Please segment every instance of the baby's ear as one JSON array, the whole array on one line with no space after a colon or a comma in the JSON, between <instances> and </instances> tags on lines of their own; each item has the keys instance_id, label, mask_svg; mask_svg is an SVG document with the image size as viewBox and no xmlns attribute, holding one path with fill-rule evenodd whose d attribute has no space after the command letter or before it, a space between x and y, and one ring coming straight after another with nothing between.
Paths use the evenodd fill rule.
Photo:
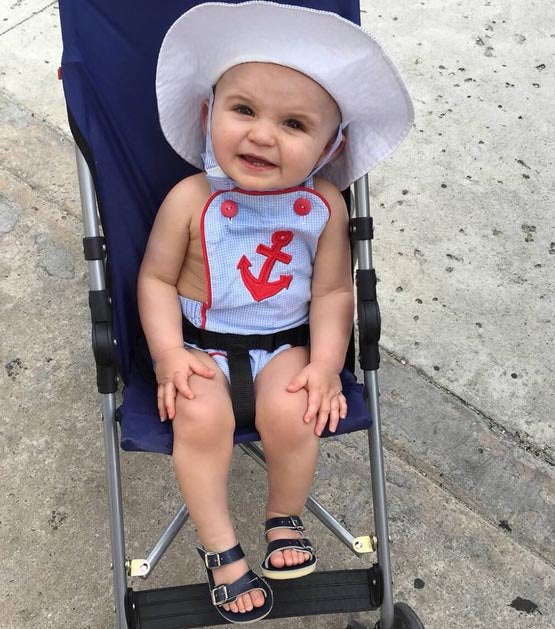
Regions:
<instances>
[{"instance_id":1,"label":"baby's ear","mask_svg":"<svg viewBox=\"0 0 555 629\"><path fill-rule=\"evenodd\" d=\"M332 161L340 155L344 148L346 141L345 131L342 131L342 137L341 141L337 147L327 161L328 163ZM335 141L336 137L335 135L326 145L321 155L320 160L321 160L325 157Z\"/></svg>"},{"instance_id":2,"label":"baby's ear","mask_svg":"<svg viewBox=\"0 0 555 629\"><path fill-rule=\"evenodd\" d=\"M340 143L337 147L333 153L330 158L330 162L337 158L340 155L344 148L346 143L346 138L344 130L342 133L342 138ZM328 146L328 151L330 147L331 149L331 144L334 142L331 142L329 148Z\"/></svg>"},{"instance_id":3,"label":"baby's ear","mask_svg":"<svg viewBox=\"0 0 555 629\"><path fill-rule=\"evenodd\" d=\"M203 102L201 109L201 123L204 134L206 134L207 130L207 118L208 116L209 104L208 100L207 100Z\"/></svg>"}]
</instances>

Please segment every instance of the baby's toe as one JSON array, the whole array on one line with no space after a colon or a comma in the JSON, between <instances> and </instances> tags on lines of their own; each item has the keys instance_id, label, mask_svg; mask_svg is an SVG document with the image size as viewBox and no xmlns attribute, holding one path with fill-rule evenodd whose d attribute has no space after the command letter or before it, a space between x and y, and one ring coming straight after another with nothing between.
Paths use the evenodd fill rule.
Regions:
<instances>
[{"instance_id":1,"label":"baby's toe","mask_svg":"<svg viewBox=\"0 0 555 629\"><path fill-rule=\"evenodd\" d=\"M263 605L265 601L265 597L263 593L259 590L255 590L255 591L250 592L250 598L254 607L259 607Z\"/></svg>"},{"instance_id":2,"label":"baby's toe","mask_svg":"<svg viewBox=\"0 0 555 629\"><path fill-rule=\"evenodd\" d=\"M236 603L239 611L239 613L245 613L246 609L245 608L245 604L244 602L245 596L239 596L237 599Z\"/></svg>"},{"instance_id":3,"label":"baby's toe","mask_svg":"<svg viewBox=\"0 0 555 629\"><path fill-rule=\"evenodd\" d=\"M270 557L270 561L272 565L276 568L281 568L285 565L285 561L282 552L276 552Z\"/></svg>"},{"instance_id":4,"label":"baby's toe","mask_svg":"<svg viewBox=\"0 0 555 629\"><path fill-rule=\"evenodd\" d=\"M294 565L292 553L290 550L284 550L283 553L285 563L288 567Z\"/></svg>"},{"instance_id":5,"label":"baby's toe","mask_svg":"<svg viewBox=\"0 0 555 629\"><path fill-rule=\"evenodd\" d=\"M246 612L252 611L254 607L250 593L248 593L241 597L242 599L243 605Z\"/></svg>"},{"instance_id":6,"label":"baby's toe","mask_svg":"<svg viewBox=\"0 0 555 629\"><path fill-rule=\"evenodd\" d=\"M298 563L301 564L302 564L308 560L308 554L305 552L299 552L297 553Z\"/></svg>"}]
</instances>

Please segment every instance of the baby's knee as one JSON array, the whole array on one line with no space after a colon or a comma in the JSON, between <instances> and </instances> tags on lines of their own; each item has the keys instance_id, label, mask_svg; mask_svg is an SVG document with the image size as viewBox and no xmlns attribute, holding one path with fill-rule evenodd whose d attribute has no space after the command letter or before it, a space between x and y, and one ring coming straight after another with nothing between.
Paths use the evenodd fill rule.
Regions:
<instances>
[{"instance_id":1,"label":"baby's knee","mask_svg":"<svg viewBox=\"0 0 555 629\"><path fill-rule=\"evenodd\" d=\"M257 405L256 426L263 439L267 438L285 444L290 443L294 444L300 441L312 438L313 432L313 426L305 423L303 419L307 406L307 398L306 391L302 390L296 393L282 392L275 392L267 399Z\"/></svg>"},{"instance_id":2,"label":"baby's knee","mask_svg":"<svg viewBox=\"0 0 555 629\"><path fill-rule=\"evenodd\" d=\"M233 437L234 424L231 406L227 407L224 401L217 402L214 398L203 396L196 396L192 401L178 394L176 400L176 416L172 423L175 443L183 442L189 445L193 444L200 448L213 447L223 440L228 440Z\"/></svg>"}]
</instances>

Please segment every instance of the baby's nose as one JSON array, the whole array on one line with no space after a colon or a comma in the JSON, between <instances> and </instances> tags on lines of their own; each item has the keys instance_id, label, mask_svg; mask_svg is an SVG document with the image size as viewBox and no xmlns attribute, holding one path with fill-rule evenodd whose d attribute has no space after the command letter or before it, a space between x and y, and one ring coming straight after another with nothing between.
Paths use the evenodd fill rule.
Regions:
<instances>
[{"instance_id":1,"label":"baby's nose","mask_svg":"<svg viewBox=\"0 0 555 629\"><path fill-rule=\"evenodd\" d=\"M268 122L261 120L256 120L252 126L249 133L249 139L257 144L270 146L274 144L275 140L275 136L273 132L272 125Z\"/></svg>"}]
</instances>

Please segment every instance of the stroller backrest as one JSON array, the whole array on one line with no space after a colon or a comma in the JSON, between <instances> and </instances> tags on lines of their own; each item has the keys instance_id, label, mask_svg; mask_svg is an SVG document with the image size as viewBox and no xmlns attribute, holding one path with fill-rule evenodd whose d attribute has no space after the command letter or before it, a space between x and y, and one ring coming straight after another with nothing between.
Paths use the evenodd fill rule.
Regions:
<instances>
[{"instance_id":1,"label":"stroller backrest","mask_svg":"<svg viewBox=\"0 0 555 629\"><path fill-rule=\"evenodd\" d=\"M72 130L93 174L108 251L108 275L113 303L114 330L121 373L125 382L130 370L135 342L140 333L136 302L136 278L146 242L157 210L166 194L177 181L195 171L170 148L162 134L158 119L154 86L158 50L165 33L178 16L197 3L178 0L151 2L132 0L79 0L60 0L60 11L64 49L62 61L62 75ZM281 2L335 12L357 23L360 17L358 0L319 0L302 2Z\"/></svg>"}]
</instances>

